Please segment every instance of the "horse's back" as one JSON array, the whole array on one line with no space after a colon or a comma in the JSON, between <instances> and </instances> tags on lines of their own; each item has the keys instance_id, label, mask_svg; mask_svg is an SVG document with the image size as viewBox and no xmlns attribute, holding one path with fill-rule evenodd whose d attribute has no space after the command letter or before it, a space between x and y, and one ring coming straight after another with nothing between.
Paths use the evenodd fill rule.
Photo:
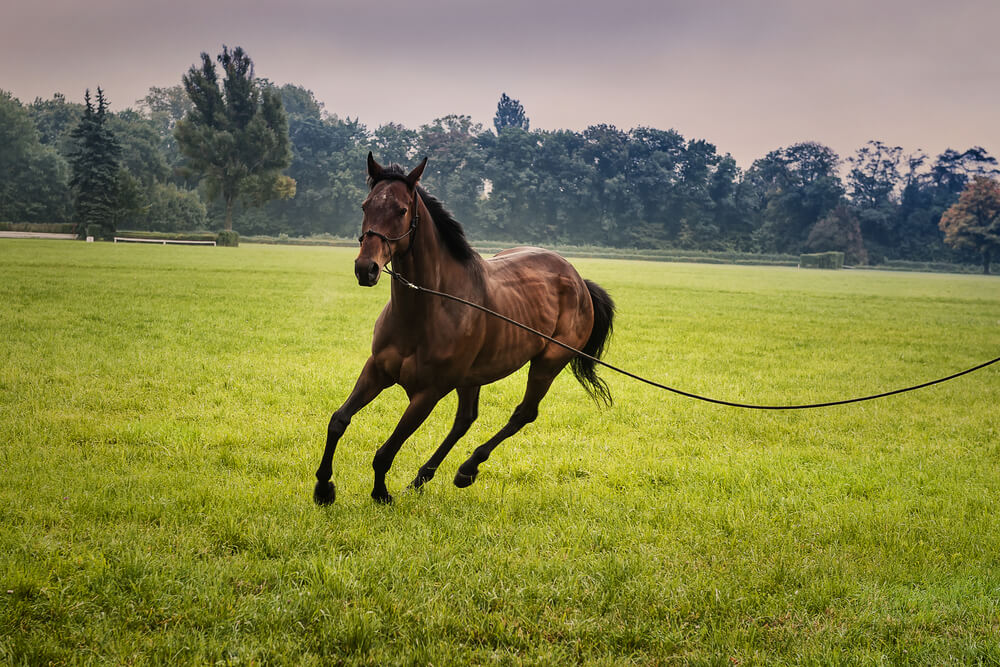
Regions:
<instances>
[{"instance_id":1,"label":"horse's back","mask_svg":"<svg viewBox=\"0 0 1000 667\"><path fill-rule=\"evenodd\" d=\"M557 253L537 247L517 247L505 250L486 260L486 289L494 308L505 315L554 337L570 345L577 347L587 340L593 323L593 305L586 283L571 264ZM548 346L544 341L522 331L516 333L510 331L510 326L496 321L491 323L507 334L514 334L518 339L523 338L526 346L540 349Z\"/></svg>"},{"instance_id":2,"label":"horse's back","mask_svg":"<svg viewBox=\"0 0 1000 667\"><path fill-rule=\"evenodd\" d=\"M486 260L488 277L494 282L508 280L512 278L523 280L549 280L565 278L583 283L582 279L571 264L562 256L552 251L537 247L521 246L504 250Z\"/></svg>"}]
</instances>

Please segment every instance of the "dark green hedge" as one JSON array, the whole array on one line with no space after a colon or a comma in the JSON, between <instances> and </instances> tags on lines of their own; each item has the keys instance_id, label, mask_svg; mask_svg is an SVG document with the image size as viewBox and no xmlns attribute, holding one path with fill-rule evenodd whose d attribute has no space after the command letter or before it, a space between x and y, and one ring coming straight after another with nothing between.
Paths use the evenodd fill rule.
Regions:
<instances>
[{"instance_id":1,"label":"dark green hedge","mask_svg":"<svg viewBox=\"0 0 1000 667\"><path fill-rule=\"evenodd\" d=\"M76 223L22 223L0 222L0 231L23 232L46 233L72 234L76 233Z\"/></svg>"},{"instance_id":2,"label":"dark green hedge","mask_svg":"<svg viewBox=\"0 0 1000 667\"><path fill-rule=\"evenodd\" d=\"M115 235L119 237L124 237L146 239L163 239L178 240L201 241L217 241L217 234L213 232L180 232L176 233L149 231L141 231L119 230Z\"/></svg>"},{"instance_id":3,"label":"dark green hedge","mask_svg":"<svg viewBox=\"0 0 1000 667\"><path fill-rule=\"evenodd\" d=\"M843 268L845 253L837 251L831 251L821 253L801 254L799 265L802 268L839 269Z\"/></svg>"},{"instance_id":4,"label":"dark green hedge","mask_svg":"<svg viewBox=\"0 0 1000 667\"><path fill-rule=\"evenodd\" d=\"M219 246L236 247L239 245L239 235L236 231L230 230L224 230L219 232L215 240Z\"/></svg>"}]
</instances>

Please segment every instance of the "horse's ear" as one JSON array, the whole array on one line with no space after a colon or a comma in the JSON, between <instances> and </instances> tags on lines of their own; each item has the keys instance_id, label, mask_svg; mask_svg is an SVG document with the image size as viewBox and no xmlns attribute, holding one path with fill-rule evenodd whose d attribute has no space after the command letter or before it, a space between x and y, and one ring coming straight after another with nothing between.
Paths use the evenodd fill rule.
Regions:
<instances>
[{"instance_id":1,"label":"horse's ear","mask_svg":"<svg viewBox=\"0 0 1000 667\"><path fill-rule=\"evenodd\" d=\"M428 160L426 156L421 163L408 174L406 180L411 190L420 179Z\"/></svg>"},{"instance_id":2,"label":"horse's ear","mask_svg":"<svg viewBox=\"0 0 1000 667\"><path fill-rule=\"evenodd\" d=\"M376 162L371 151L369 151L367 159L367 166L369 177L372 179L377 179L383 173L383 167Z\"/></svg>"}]
</instances>

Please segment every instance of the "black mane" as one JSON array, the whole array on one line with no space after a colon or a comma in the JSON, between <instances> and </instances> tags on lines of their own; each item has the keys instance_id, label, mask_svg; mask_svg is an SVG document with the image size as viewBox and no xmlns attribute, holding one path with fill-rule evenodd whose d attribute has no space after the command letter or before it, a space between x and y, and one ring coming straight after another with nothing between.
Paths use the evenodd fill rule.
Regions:
<instances>
[{"instance_id":1,"label":"black mane","mask_svg":"<svg viewBox=\"0 0 1000 667\"><path fill-rule=\"evenodd\" d=\"M469 243L465 235L464 229L461 224L439 199L427 192L419 183L416 190L428 210L445 246L452 255L461 262L467 263L472 261L479 256ZM374 178L369 174L367 181L369 188L373 189L376 184L383 181L399 181L406 182L407 173L400 164L393 163L384 167L379 177Z\"/></svg>"}]
</instances>

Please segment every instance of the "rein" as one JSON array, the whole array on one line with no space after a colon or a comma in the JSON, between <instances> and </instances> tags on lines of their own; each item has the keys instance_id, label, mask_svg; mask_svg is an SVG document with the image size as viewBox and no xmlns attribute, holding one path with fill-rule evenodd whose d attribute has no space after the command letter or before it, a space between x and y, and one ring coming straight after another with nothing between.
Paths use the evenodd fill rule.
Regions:
<instances>
[{"instance_id":1,"label":"rein","mask_svg":"<svg viewBox=\"0 0 1000 667\"><path fill-rule=\"evenodd\" d=\"M481 305L456 296L414 284L396 272L384 266L383 271L409 289L430 294L461 303L516 326L570 351L621 374L647 384L679 395L705 402L732 407L759 410L798 410L837 406L877 399L913 391L948 381L980 370L1000 361L999 357L945 377L899 389L861 397L819 403L792 405L762 405L733 402L707 397L677 389L646 378L598 359L537 330ZM366 234L376 235L385 240L384 236L370 230ZM403 238L413 230L415 222L408 233L398 238Z\"/></svg>"}]
</instances>

